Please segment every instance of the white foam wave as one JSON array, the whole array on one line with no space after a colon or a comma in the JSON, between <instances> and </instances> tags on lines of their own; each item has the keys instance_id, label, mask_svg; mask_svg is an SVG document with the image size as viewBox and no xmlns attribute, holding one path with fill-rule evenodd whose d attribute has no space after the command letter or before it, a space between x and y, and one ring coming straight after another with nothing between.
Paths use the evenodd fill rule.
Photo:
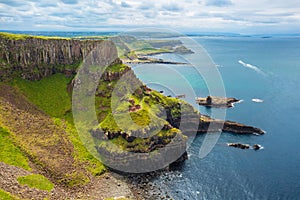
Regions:
<instances>
[{"instance_id":1,"label":"white foam wave","mask_svg":"<svg viewBox=\"0 0 300 200\"><path fill-rule=\"evenodd\" d=\"M231 102L231 107L234 108L235 106L235 104L242 103L243 101L244 100L239 100L239 101L232 103Z\"/></svg>"},{"instance_id":2,"label":"white foam wave","mask_svg":"<svg viewBox=\"0 0 300 200\"><path fill-rule=\"evenodd\" d=\"M245 67L253 70L257 72L258 73L263 74L261 75L265 75L265 73L260 69L256 66L246 63L241 60L239 60L238 63L239 63Z\"/></svg>"},{"instance_id":3,"label":"white foam wave","mask_svg":"<svg viewBox=\"0 0 300 200\"><path fill-rule=\"evenodd\" d=\"M252 99L253 102L260 103L265 102L261 99L253 98L255 99Z\"/></svg>"}]
</instances>

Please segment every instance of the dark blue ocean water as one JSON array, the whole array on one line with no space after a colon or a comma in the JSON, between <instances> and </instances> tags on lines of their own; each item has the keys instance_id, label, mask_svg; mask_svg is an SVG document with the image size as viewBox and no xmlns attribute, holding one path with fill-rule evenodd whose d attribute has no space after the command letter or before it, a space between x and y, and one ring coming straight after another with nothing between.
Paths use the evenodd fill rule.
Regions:
<instances>
[{"instance_id":1,"label":"dark blue ocean water","mask_svg":"<svg viewBox=\"0 0 300 200\"><path fill-rule=\"evenodd\" d=\"M300 199L300 132L299 128L300 120L300 38L276 37L272 38L234 37L194 37L193 39L202 45L207 51L217 65L223 79L227 96L242 99L243 103L237 104L232 108L227 110L226 119L236 121L261 128L267 132L264 136L246 135L240 136L223 132L212 152L202 159L199 158L199 151L205 135L197 136L188 151L189 158L178 172L170 172L156 181L176 199ZM184 89L183 84L174 77L169 75L164 65L142 65L143 70L133 67L139 78L146 82L152 81L167 86L162 88L159 84L151 84L154 89L165 89L168 94L167 87ZM206 96L208 92L205 83L197 73L189 66L172 66L167 67L172 67L188 80L197 96ZM252 144L258 143L265 147L259 151L234 149L226 146L227 142L238 142ZM156 56L161 58L182 61L180 56L167 54ZM245 67L238 61L256 66L256 70ZM211 110L201 107L200 112L210 114ZM254 98L263 99L262 103L252 102ZM190 98L186 100L194 105L194 100ZM165 177L171 178L172 181L165 181Z\"/></svg>"}]
</instances>

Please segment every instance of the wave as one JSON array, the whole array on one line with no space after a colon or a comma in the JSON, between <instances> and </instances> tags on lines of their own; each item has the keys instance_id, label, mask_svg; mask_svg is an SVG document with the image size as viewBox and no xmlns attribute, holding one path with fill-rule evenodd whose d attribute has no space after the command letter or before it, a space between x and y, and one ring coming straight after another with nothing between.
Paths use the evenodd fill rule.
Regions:
<instances>
[{"instance_id":1,"label":"wave","mask_svg":"<svg viewBox=\"0 0 300 200\"><path fill-rule=\"evenodd\" d=\"M235 104L241 103L245 100L239 100L239 101L232 103L231 104L232 108L236 107L235 106Z\"/></svg>"},{"instance_id":2,"label":"wave","mask_svg":"<svg viewBox=\"0 0 300 200\"><path fill-rule=\"evenodd\" d=\"M258 99L254 98L256 99L252 99L252 101L258 103L262 103L264 101L262 99Z\"/></svg>"},{"instance_id":3,"label":"wave","mask_svg":"<svg viewBox=\"0 0 300 200\"><path fill-rule=\"evenodd\" d=\"M238 63L239 63L245 67L253 70L257 72L258 73L263 74L261 75L265 75L265 73L260 69L256 66L246 63L241 60L239 60Z\"/></svg>"}]
</instances>

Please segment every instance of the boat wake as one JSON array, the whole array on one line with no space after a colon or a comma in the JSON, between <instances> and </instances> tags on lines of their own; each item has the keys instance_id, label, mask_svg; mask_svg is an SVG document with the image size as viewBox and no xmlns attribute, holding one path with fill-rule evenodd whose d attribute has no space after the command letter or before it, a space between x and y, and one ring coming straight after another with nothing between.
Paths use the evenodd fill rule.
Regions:
<instances>
[{"instance_id":1,"label":"boat wake","mask_svg":"<svg viewBox=\"0 0 300 200\"><path fill-rule=\"evenodd\" d=\"M255 99L252 99L253 102L260 103L265 102L261 99L253 98Z\"/></svg>"},{"instance_id":2,"label":"boat wake","mask_svg":"<svg viewBox=\"0 0 300 200\"><path fill-rule=\"evenodd\" d=\"M243 66L245 67L253 70L260 74L265 75L265 74L261 69L256 66L246 63L241 60L239 60L238 63L239 63Z\"/></svg>"}]
</instances>

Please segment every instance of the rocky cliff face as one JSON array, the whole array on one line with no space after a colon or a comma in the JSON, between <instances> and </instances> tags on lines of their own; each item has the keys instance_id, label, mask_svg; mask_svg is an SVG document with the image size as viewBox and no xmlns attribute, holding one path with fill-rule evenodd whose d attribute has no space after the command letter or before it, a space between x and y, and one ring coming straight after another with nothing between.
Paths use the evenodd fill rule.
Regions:
<instances>
[{"instance_id":1,"label":"rocky cliff face","mask_svg":"<svg viewBox=\"0 0 300 200\"><path fill-rule=\"evenodd\" d=\"M102 42L101 40L95 41L96 40L91 41L87 40L83 41L79 40L57 39L47 39L32 37L26 37L22 39L16 39L4 37L0 33L0 80L4 80L14 76L18 76L24 79L33 80L39 80L55 73L64 73L67 75L75 74L77 68L88 54ZM110 52L109 46L106 52Z\"/></svg>"}]
</instances>

